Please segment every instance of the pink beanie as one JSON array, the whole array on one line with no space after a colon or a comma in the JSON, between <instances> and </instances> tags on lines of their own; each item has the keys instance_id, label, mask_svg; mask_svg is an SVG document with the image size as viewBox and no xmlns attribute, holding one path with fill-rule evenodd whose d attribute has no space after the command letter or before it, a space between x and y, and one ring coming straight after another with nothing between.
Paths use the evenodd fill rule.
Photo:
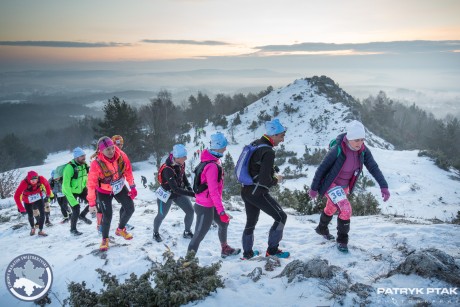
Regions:
<instances>
[{"instance_id":1,"label":"pink beanie","mask_svg":"<svg viewBox=\"0 0 460 307\"><path fill-rule=\"evenodd\" d=\"M100 138L98 142L98 147L99 151L103 151L105 149L109 147L114 146L114 144L110 137L105 136L101 138Z\"/></svg>"}]
</instances>

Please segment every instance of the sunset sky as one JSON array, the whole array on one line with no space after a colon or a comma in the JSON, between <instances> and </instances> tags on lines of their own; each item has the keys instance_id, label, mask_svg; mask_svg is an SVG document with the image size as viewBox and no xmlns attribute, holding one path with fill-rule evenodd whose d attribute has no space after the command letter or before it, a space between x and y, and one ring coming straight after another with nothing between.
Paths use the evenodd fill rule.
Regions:
<instances>
[{"instance_id":1,"label":"sunset sky","mask_svg":"<svg viewBox=\"0 0 460 307\"><path fill-rule=\"evenodd\" d=\"M394 52L384 48L367 48L367 43L424 40L436 41L451 40L456 41L451 51L460 51L458 44L460 37L460 0L353 0L349 1L337 0L319 1L297 0L165 0L161 1L145 0L128 1L124 0L73 1L51 0L23 0L18 1L2 1L0 12L0 64L7 64L30 62L53 63L71 61L140 61L151 60L246 56L262 57L284 55L307 55L328 54L341 56L352 54L370 54ZM321 45L309 43L326 43Z\"/></svg>"}]
</instances>

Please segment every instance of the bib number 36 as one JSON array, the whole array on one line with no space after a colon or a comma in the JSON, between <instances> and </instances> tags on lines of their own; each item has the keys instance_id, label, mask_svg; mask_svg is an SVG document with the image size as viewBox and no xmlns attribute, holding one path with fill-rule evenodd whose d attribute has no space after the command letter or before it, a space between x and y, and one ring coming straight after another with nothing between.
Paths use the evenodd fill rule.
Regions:
<instances>
[{"instance_id":1,"label":"bib number 36","mask_svg":"<svg viewBox=\"0 0 460 307\"><path fill-rule=\"evenodd\" d=\"M345 200L346 200L346 194L344 190L341 186L337 186L331 189L327 192L329 197L334 204L338 204L340 201Z\"/></svg>"}]
</instances>

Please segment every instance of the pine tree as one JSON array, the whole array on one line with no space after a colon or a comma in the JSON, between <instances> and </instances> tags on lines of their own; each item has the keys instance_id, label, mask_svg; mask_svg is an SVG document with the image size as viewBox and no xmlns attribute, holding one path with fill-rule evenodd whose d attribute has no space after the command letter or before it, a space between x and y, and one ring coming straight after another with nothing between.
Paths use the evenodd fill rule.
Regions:
<instances>
[{"instance_id":1,"label":"pine tree","mask_svg":"<svg viewBox=\"0 0 460 307\"><path fill-rule=\"evenodd\" d=\"M140 126L140 120L137 114L137 111L124 101L120 101L118 97L114 96L113 98L108 100L103 109L104 113L104 117L103 121L99 123L97 128L94 129L96 134L95 137L98 139L103 136L111 137L117 134L122 136L124 140L124 146L123 150L127 153L131 160L138 161L146 158L147 154L144 149L143 142L143 138Z\"/></svg>"}]
</instances>

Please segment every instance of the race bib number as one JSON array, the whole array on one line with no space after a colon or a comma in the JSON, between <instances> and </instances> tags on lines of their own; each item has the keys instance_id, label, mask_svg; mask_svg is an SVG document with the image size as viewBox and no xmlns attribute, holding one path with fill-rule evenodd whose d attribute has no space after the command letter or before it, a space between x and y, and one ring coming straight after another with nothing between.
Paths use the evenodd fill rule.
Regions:
<instances>
[{"instance_id":1,"label":"race bib number","mask_svg":"<svg viewBox=\"0 0 460 307\"><path fill-rule=\"evenodd\" d=\"M123 189L124 185L124 178L121 178L113 182L111 182L112 190L113 194L115 195L119 193Z\"/></svg>"},{"instance_id":2,"label":"race bib number","mask_svg":"<svg viewBox=\"0 0 460 307\"><path fill-rule=\"evenodd\" d=\"M28 195L29 204L30 203L32 203L37 201L41 199L42 199L41 193L37 193L37 194Z\"/></svg>"},{"instance_id":3,"label":"race bib number","mask_svg":"<svg viewBox=\"0 0 460 307\"><path fill-rule=\"evenodd\" d=\"M167 202L169 198L171 195L171 191L167 191L165 190L160 186L156 191L156 193L155 193L158 199L163 202Z\"/></svg>"},{"instance_id":4,"label":"race bib number","mask_svg":"<svg viewBox=\"0 0 460 307\"><path fill-rule=\"evenodd\" d=\"M344 190L341 186L337 186L331 189L327 192L329 197L334 204L338 204L340 201L348 199L346 198L346 194Z\"/></svg>"},{"instance_id":5,"label":"race bib number","mask_svg":"<svg viewBox=\"0 0 460 307\"><path fill-rule=\"evenodd\" d=\"M56 194L58 198L64 197L64 194L61 192L57 192L57 194Z\"/></svg>"}]
</instances>

